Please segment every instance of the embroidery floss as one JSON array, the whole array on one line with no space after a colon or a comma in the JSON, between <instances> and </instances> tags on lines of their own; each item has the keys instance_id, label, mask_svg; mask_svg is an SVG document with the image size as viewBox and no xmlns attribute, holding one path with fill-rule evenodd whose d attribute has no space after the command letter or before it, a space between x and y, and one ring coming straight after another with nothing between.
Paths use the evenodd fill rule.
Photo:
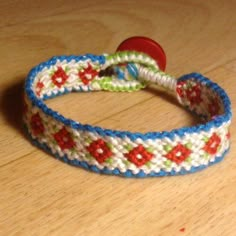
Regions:
<instances>
[{"instance_id":1,"label":"embroidery floss","mask_svg":"<svg viewBox=\"0 0 236 236\"><path fill-rule=\"evenodd\" d=\"M40 64L31 70L25 82L24 109L24 121L26 129L34 144L45 150L64 162L100 173L118 175L128 177L143 177L177 175L195 172L222 160L229 149L230 143L229 127L232 118L230 101L225 91L216 84L198 73L188 74L176 79L160 70L155 60L143 53L130 51L124 51L98 56L89 54L81 56L64 56L54 57L48 61ZM185 127L170 131L139 133L106 129L89 125L84 125L76 121L67 118L45 105L44 100L71 92L103 90L110 91L134 91L145 87L152 83L165 88L174 94L181 105L201 117L202 123L192 127ZM116 75L117 70L120 76Z\"/></svg>"}]
</instances>

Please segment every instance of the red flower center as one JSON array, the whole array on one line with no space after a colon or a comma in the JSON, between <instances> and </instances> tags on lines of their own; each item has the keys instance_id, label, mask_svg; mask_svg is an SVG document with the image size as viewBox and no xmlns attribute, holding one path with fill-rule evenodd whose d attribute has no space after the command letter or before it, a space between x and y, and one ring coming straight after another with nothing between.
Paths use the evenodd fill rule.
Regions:
<instances>
[{"instance_id":1,"label":"red flower center","mask_svg":"<svg viewBox=\"0 0 236 236\"><path fill-rule=\"evenodd\" d=\"M62 67L58 67L57 71L55 71L51 78L53 83L58 87L60 88L67 80L69 76L66 74Z\"/></svg>"},{"instance_id":2,"label":"red flower center","mask_svg":"<svg viewBox=\"0 0 236 236\"><path fill-rule=\"evenodd\" d=\"M98 139L98 140L92 142L87 148L88 151L100 164L104 162L104 161L112 156L112 153L110 149L106 143L102 139Z\"/></svg>"},{"instance_id":3,"label":"red flower center","mask_svg":"<svg viewBox=\"0 0 236 236\"><path fill-rule=\"evenodd\" d=\"M66 129L64 126L61 130L54 134L54 138L62 150L66 149L70 149L74 147L75 145L75 143L72 138L70 134Z\"/></svg>"},{"instance_id":4,"label":"red flower center","mask_svg":"<svg viewBox=\"0 0 236 236\"><path fill-rule=\"evenodd\" d=\"M173 148L167 155L166 153L166 158L167 158L172 161L178 164L182 163L184 160L188 158L191 153L191 150L187 148L183 145L181 144L179 144Z\"/></svg>"},{"instance_id":5,"label":"red flower center","mask_svg":"<svg viewBox=\"0 0 236 236\"><path fill-rule=\"evenodd\" d=\"M88 67L81 71L80 71L78 75L83 83L86 85L88 85L95 77L96 75L97 77L98 73L95 69L92 68L91 64L88 64Z\"/></svg>"},{"instance_id":6,"label":"red flower center","mask_svg":"<svg viewBox=\"0 0 236 236\"><path fill-rule=\"evenodd\" d=\"M137 167L141 167L153 158L153 154L147 151L142 145L138 145L138 146L132 149L129 153L125 154L125 155L130 162L134 163Z\"/></svg>"}]
</instances>

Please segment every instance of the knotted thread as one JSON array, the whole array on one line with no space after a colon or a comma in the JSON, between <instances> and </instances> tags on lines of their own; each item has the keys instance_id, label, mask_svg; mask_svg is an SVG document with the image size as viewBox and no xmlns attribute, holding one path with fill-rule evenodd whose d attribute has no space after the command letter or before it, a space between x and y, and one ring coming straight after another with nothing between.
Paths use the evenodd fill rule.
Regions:
<instances>
[{"instance_id":1,"label":"knotted thread","mask_svg":"<svg viewBox=\"0 0 236 236\"><path fill-rule=\"evenodd\" d=\"M232 116L230 100L224 90L216 84L198 73L189 74L177 79L159 70L156 61L144 54L135 52L120 52L114 54L97 56L89 54L81 56L66 56L54 57L48 61L40 64L31 70L25 82L24 109L24 114L23 118L26 129L33 143L64 162L100 173L119 175L127 177L139 177L175 175L195 172L220 161L229 150L230 140L229 128ZM204 120L201 124L191 127L185 127L167 132L166 131L142 133L116 130L112 130L81 123L65 117L47 106L43 100L71 92L81 92L101 90L112 91L123 91L132 92L145 87L151 83L163 87L173 93L181 104Z\"/></svg>"}]
</instances>

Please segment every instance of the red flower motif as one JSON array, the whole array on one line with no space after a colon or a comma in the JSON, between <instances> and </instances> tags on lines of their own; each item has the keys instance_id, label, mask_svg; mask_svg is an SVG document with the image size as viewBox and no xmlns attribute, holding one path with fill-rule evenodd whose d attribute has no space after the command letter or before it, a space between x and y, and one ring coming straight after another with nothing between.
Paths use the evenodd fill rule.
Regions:
<instances>
[{"instance_id":1,"label":"red flower motif","mask_svg":"<svg viewBox=\"0 0 236 236\"><path fill-rule=\"evenodd\" d=\"M101 164L102 163L108 158L112 156L112 153L110 149L106 143L102 139L98 139L90 144L87 148L88 152Z\"/></svg>"},{"instance_id":2,"label":"red flower motif","mask_svg":"<svg viewBox=\"0 0 236 236\"><path fill-rule=\"evenodd\" d=\"M191 105L198 104L201 102L202 102L201 93L201 84L198 84L200 83L194 85L187 81L179 81L177 85L176 91L181 98L182 98L186 97L189 101Z\"/></svg>"},{"instance_id":3,"label":"red flower motif","mask_svg":"<svg viewBox=\"0 0 236 236\"><path fill-rule=\"evenodd\" d=\"M39 81L38 83L37 81L36 88L36 95L39 96L40 96L41 92L44 87L44 84L43 83Z\"/></svg>"},{"instance_id":4,"label":"red flower motif","mask_svg":"<svg viewBox=\"0 0 236 236\"><path fill-rule=\"evenodd\" d=\"M88 66L88 67L79 72L78 75L84 84L87 85L98 75L98 71L97 71L94 69L92 67L89 63Z\"/></svg>"},{"instance_id":5,"label":"red flower motif","mask_svg":"<svg viewBox=\"0 0 236 236\"><path fill-rule=\"evenodd\" d=\"M219 114L220 107L218 99L214 100L208 105L209 112L211 116L215 116Z\"/></svg>"},{"instance_id":6,"label":"red flower motif","mask_svg":"<svg viewBox=\"0 0 236 236\"><path fill-rule=\"evenodd\" d=\"M216 154L218 148L221 142L221 138L215 133L213 133L213 135L211 137L207 142L203 149L208 153L213 155Z\"/></svg>"},{"instance_id":7,"label":"red flower motif","mask_svg":"<svg viewBox=\"0 0 236 236\"><path fill-rule=\"evenodd\" d=\"M201 88L200 84L197 84L192 87L188 89L187 88L186 95L187 97L190 102L191 105L198 104L202 102L201 93Z\"/></svg>"},{"instance_id":8,"label":"red flower motif","mask_svg":"<svg viewBox=\"0 0 236 236\"><path fill-rule=\"evenodd\" d=\"M30 124L32 129L33 134L37 136L38 135L42 134L43 133L45 129L41 118L39 114L40 113L35 113L37 114L34 114L31 118Z\"/></svg>"},{"instance_id":9,"label":"red flower motif","mask_svg":"<svg viewBox=\"0 0 236 236\"><path fill-rule=\"evenodd\" d=\"M66 129L64 126L62 129L53 135L55 140L62 150L66 149L70 149L74 147L75 145L75 143L72 138L70 134Z\"/></svg>"},{"instance_id":10,"label":"red flower motif","mask_svg":"<svg viewBox=\"0 0 236 236\"><path fill-rule=\"evenodd\" d=\"M190 150L183 145L181 144L179 144L173 148L165 157L174 162L178 164L182 163L184 160L188 158L191 153L191 150Z\"/></svg>"},{"instance_id":11,"label":"red flower motif","mask_svg":"<svg viewBox=\"0 0 236 236\"><path fill-rule=\"evenodd\" d=\"M67 80L68 79L68 75L65 72L62 67L58 67L57 71L55 71L51 78L53 83L58 87L60 88Z\"/></svg>"},{"instance_id":12,"label":"red flower motif","mask_svg":"<svg viewBox=\"0 0 236 236\"><path fill-rule=\"evenodd\" d=\"M125 155L129 161L133 163L138 167L140 167L149 161L153 158L153 154L147 151L142 145L138 145L138 146L132 149L129 153L125 154Z\"/></svg>"}]
</instances>

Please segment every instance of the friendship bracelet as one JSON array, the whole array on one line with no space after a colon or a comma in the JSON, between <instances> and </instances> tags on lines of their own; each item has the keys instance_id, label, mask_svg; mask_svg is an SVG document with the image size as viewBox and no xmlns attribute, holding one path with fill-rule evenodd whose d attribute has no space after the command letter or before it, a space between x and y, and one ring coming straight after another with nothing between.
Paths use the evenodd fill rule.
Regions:
<instances>
[{"instance_id":1,"label":"friendship bracelet","mask_svg":"<svg viewBox=\"0 0 236 236\"><path fill-rule=\"evenodd\" d=\"M144 53L136 51L119 51L113 54L95 55L88 54L80 56L58 56L40 64L31 70L25 82L23 118L26 129L33 143L64 162L99 173L118 175L128 177L143 177L177 175L195 172L222 160L229 149L230 143L230 137L229 128L232 116L230 101L225 91L215 83L198 73L187 74L177 79L167 74L159 69L157 61ZM155 84L164 88L173 94L181 105L201 118L201 123L195 126L166 131L141 133L135 132L112 130L81 123L65 117L47 106L44 101L60 95L72 92L102 91L130 92L140 90L150 84Z\"/></svg>"}]
</instances>

